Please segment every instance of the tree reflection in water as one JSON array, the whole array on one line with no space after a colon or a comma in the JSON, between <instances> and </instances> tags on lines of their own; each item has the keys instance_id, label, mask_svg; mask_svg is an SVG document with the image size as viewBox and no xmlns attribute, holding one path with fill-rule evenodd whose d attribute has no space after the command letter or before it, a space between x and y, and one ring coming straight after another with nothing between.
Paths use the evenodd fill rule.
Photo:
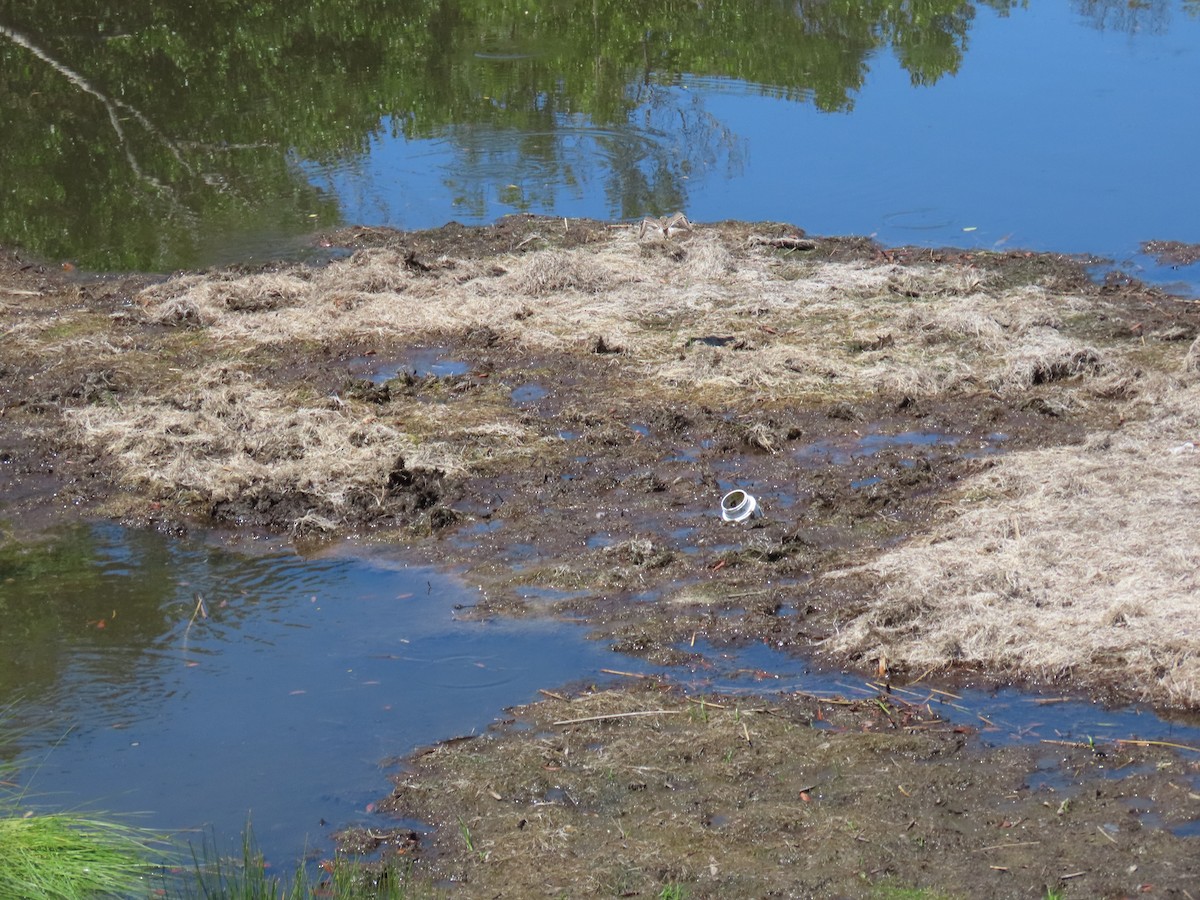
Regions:
<instances>
[{"instance_id":1,"label":"tree reflection in water","mask_svg":"<svg viewBox=\"0 0 1200 900\"><path fill-rule=\"evenodd\" d=\"M851 110L874 55L889 48L919 86L959 70L976 6L955 0L768 3L595 0L585 16L573 2L317 0L301 9L277 2L195 4L163 0L130 6L67 0L30 0L0 17L0 72L4 86L6 151L0 158L0 179L8 194L0 210L0 239L50 257L70 257L97 269L166 269L205 262L219 236L303 234L340 220L338 199L311 183L301 162L351 166L382 136L443 141L452 154L440 176L465 214L479 218L491 203L513 210L553 211L564 198L600 198L596 212L630 218L684 207L690 180L713 170L738 170L744 151L740 140L685 89L688 79L732 80L830 112ZM1007 9L1012 0L991 0L989 7Z\"/></svg>"}]
</instances>

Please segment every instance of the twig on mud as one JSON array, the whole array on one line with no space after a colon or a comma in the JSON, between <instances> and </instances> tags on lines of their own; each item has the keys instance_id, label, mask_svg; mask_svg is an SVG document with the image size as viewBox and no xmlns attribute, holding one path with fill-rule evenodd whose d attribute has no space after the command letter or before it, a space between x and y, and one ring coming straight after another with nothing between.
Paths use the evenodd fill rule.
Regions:
<instances>
[{"instance_id":1,"label":"twig on mud","mask_svg":"<svg viewBox=\"0 0 1200 900\"><path fill-rule=\"evenodd\" d=\"M1087 749L1094 749L1094 745L1084 742L1060 740L1056 739L1042 739L1040 743Z\"/></svg>"},{"instance_id":2,"label":"twig on mud","mask_svg":"<svg viewBox=\"0 0 1200 900\"><path fill-rule=\"evenodd\" d=\"M993 850L1031 846L1037 846L1042 843L1039 841L1027 841L1025 842L1014 842L991 845L980 848L972 852L985 852Z\"/></svg>"},{"instance_id":3,"label":"twig on mud","mask_svg":"<svg viewBox=\"0 0 1200 900\"><path fill-rule=\"evenodd\" d=\"M916 679L911 683L915 685L919 683L935 671L937 667L931 667L924 672Z\"/></svg>"},{"instance_id":4,"label":"twig on mud","mask_svg":"<svg viewBox=\"0 0 1200 900\"><path fill-rule=\"evenodd\" d=\"M658 715L670 715L684 713L684 709L669 710L665 709L660 709L608 714L573 719L553 721L552 726L559 726L617 719Z\"/></svg>"},{"instance_id":5,"label":"twig on mud","mask_svg":"<svg viewBox=\"0 0 1200 900\"><path fill-rule=\"evenodd\" d=\"M1074 872L1064 874L1058 877L1063 881L1076 878L1081 877L1087 874L1086 869Z\"/></svg>"},{"instance_id":6,"label":"twig on mud","mask_svg":"<svg viewBox=\"0 0 1200 900\"><path fill-rule=\"evenodd\" d=\"M703 698L698 699L691 697L686 697L684 698L687 702L709 708L724 710L729 708L725 705L709 701Z\"/></svg>"},{"instance_id":7,"label":"twig on mud","mask_svg":"<svg viewBox=\"0 0 1200 900\"><path fill-rule=\"evenodd\" d=\"M1149 746L1160 746L1175 749L1184 750L1195 753L1200 753L1200 748L1187 745L1164 741L1154 740L1132 739L1115 739L1113 742L1119 745L1128 745L1144 747Z\"/></svg>"},{"instance_id":8,"label":"twig on mud","mask_svg":"<svg viewBox=\"0 0 1200 900\"><path fill-rule=\"evenodd\" d=\"M611 669L603 668L599 670L602 673L622 676L640 679L658 679L660 676L653 674L636 673Z\"/></svg>"},{"instance_id":9,"label":"twig on mud","mask_svg":"<svg viewBox=\"0 0 1200 900\"><path fill-rule=\"evenodd\" d=\"M1118 844L1117 840L1110 835L1103 827L1098 825L1097 829L1100 834L1111 842L1115 845L1119 845Z\"/></svg>"},{"instance_id":10,"label":"twig on mud","mask_svg":"<svg viewBox=\"0 0 1200 900\"><path fill-rule=\"evenodd\" d=\"M570 702L570 698L564 695L543 689L539 689L539 693L544 695L550 698L569 703Z\"/></svg>"},{"instance_id":11,"label":"twig on mud","mask_svg":"<svg viewBox=\"0 0 1200 900\"><path fill-rule=\"evenodd\" d=\"M847 700L840 696L828 696L811 692L797 691L792 694L794 697L813 700L819 703L826 703L834 705L849 706L854 706L858 701Z\"/></svg>"}]
</instances>

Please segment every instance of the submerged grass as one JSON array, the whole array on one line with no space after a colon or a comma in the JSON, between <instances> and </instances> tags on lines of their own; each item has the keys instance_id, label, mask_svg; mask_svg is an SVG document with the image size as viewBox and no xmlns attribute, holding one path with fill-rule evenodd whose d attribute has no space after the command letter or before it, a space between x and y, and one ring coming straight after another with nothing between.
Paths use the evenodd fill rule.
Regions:
<instances>
[{"instance_id":1,"label":"submerged grass","mask_svg":"<svg viewBox=\"0 0 1200 900\"><path fill-rule=\"evenodd\" d=\"M166 897L187 900L357 900L415 900L437 896L431 889L413 879L407 865L393 861L369 861L341 853L333 859L323 861L318 868L320 875L313 875L305 864L298 865L293 876L273 874L257 845L251 828L248 824L243 833L240 854L236 856L222 855L214 837L206 837L200 848L192 847L192 866L186 871L178 871L164 889Z\"/></svg>"}]
</instances>

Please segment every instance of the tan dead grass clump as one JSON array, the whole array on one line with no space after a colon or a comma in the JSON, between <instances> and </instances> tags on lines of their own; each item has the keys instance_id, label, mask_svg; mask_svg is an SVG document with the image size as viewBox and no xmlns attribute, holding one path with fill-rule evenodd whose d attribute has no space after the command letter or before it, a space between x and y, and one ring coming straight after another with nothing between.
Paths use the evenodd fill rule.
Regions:
<instances>
[{"instance_id":1,"label":"tan dead grass clump","mask_svg":"<svg viewBox=\"0 0 1200 900\"><path fill-rule=\"evenodd\" d=\"M370 416L358 417L328 400L304 404L255 382L245 371L214 365L198 374L194 388L155 398L144 398L135 406L91 406L66 412L68 425L85 444L100 447L111 458L124 484L147 490L151 495L187 500L209 506L237 503L248 509L301 498L306 508L298 508L292 519L333 528L352 503L385 501L389 476L402 457L405 468L453 472L461 468L452 452L432 441L418 446L411 436Z\"/></svg>"},{"instance_id":2,"label":"tan dead grass clump","mask_svg":"<svg viewBox=\"0 0 1200 900\"><path fill-rule=\"evenodd\" d=\"M1200 453L1192 442L1200 435L1200 385L1159 393L1146 420L1080 446L1060 447L1008 455L964 486L953 514L933 531L855 571L872 576L879 586L875 604L830 642L834 649L868 658L880 655L921 668L963 663L1050 679L1068 676L1077 687L1114 686L1124 693L1163 703L1200 707L1200 544L1194 534L1200 502Z\"/></svg>"},{"instance_id":3,"label":"tan dead grass clump","mask_svg":"<svg viewBox=\"0 0 1200 900\"><path fill-rule=\"evenodd\" d=\"M145 290L140 297L149 321L203 327L222 342L272 344L316 338L331 343L375 337L392 342L431 339L485 328L527 350L592 352L599 334L607 346L620 346L630 389L722 394L731 400L749 393L795 400L853 399L885 389L917 396L981 387L1014 392L1050 380L1086 378L1119 365L1103 347L1094 347L1063 331L1065 314L1091 308L1095 300L1057 295L1035 284L1001 290L986 273L962 266L820 261L792 264L762 249L733 245L719 231L699 230L665 244L672 252L650 253L633 230L588 247L507 254L487 261L446 259L418 266L393 250L362 250L323 269L237 276L183 276ZM730 339L718 349L698 340L711 335Z\"/></svg>"},{"instance_id":4,"label":"tan dead grass clump","mask_svg":"<svg viewBox=\"0 0 1200 900\"><path fill-rule=\"evenodd\" d=\"M586 293L597 293L612 284L610 274L584 254L548 250L528 256L515 278L519 291L535 297L570 290L580 291Z\"/></svg>"}]
</instances>

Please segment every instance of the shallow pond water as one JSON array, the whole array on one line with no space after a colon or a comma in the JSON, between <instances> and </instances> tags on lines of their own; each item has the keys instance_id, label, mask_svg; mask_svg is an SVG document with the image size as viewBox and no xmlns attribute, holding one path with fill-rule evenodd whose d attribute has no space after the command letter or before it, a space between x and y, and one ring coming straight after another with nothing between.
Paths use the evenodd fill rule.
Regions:
<instances>
[{"instance_id":1,"label":"shallow pond water","mask_svg":"<svg viewBox=\"0 0 1200 900\"><path fill-rule=\"evenodd\" d=\"M213 828L219 840L234 845L249 815L262 848L276 861L297 860L307 846L330 848L329 831L369 817L366 807L388 790L379 762L440 739L480 731L508 706L534 698L537 689L595 676L612 658L603 645L588 641L580 627L553 621L461 621L456 611L477 601L479 593L452 576L365 551L306 558L278 545L248 553L108 525L70 531L50 547L5 552L0 562L0 710L8 705L32 801L50 807L145 813L135 821L165 831Z\"/></svg>"},{"instance_id":2,"label":"shallow pond water","mask_svg":"<svg viewBox=\"0 0 1200 900\"><path fill-rule=\"evenodd\" d=\"M273 4L206 18L178 0L106 8L71 0L34 0L0 13L0 74L21 103L7 104L0 118L9 141L0 161L0 241L92 268L157 270L313 252L312 232L343 223L423 228L454 220L476 224L519 212L632 220L684 210L694 221L782 219L820 234L873 234L885 243L1040 249L1106 255L1136 275L1195 291L1200 267L1160 265L1138 249L1148 239L1200 242L1195 206L1200 187L1193 151L1200 133L1194 87L1200 80L1200 12L1188 0L934 3L918 12L897 0L871 6L812 3L597 3L584 12L574 5L532 1L519 7L472 2L318 3L301 16Z\"/></svg>"}]
</instances>

